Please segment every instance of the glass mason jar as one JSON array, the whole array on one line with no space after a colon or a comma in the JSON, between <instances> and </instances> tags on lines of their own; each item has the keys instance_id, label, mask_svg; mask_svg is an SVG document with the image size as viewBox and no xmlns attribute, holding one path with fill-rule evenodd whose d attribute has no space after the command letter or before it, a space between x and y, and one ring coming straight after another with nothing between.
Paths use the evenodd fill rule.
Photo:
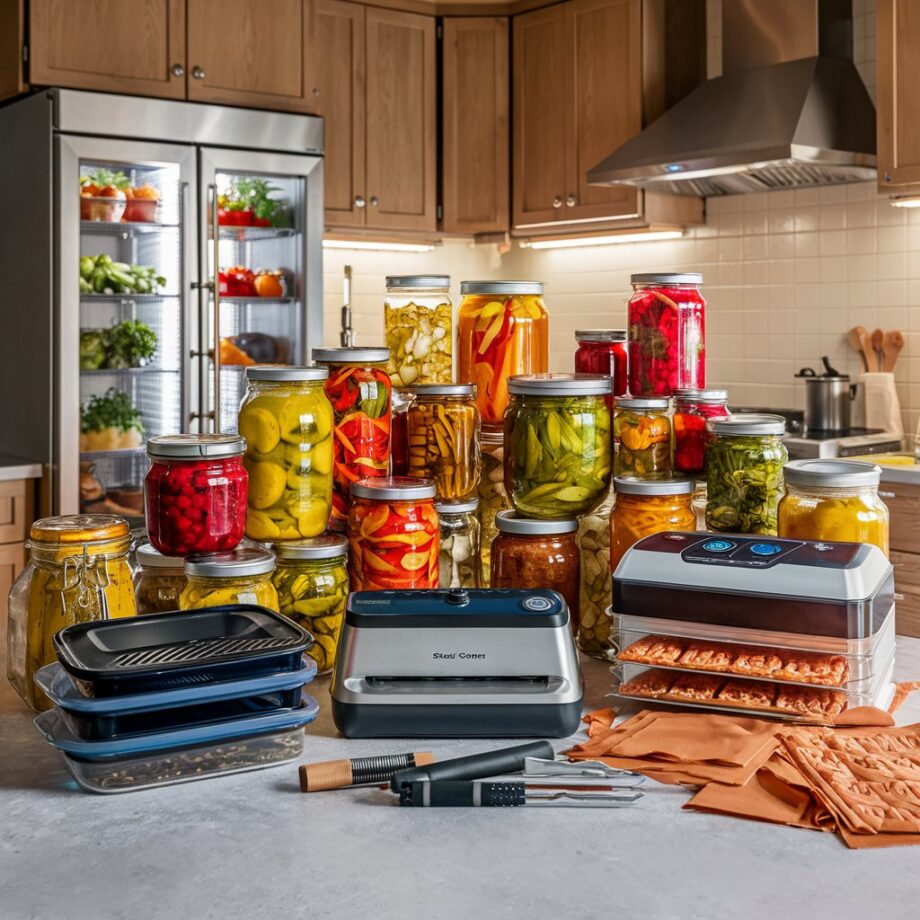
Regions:
<instances>
[{"instance_id":1,"label":"glass mason jar","mask_svg":"<svg viewBox=\"0 0 920 920\"><path fill-rule=\"evenodd\" d=\"M482 467L478 491L480 503L479 507L481 560L481 579L482 587L490 587L490 563L492 542L497 534L495 519L498 512L502 510L512 510L504 485L504 432L484 429L480 435Z\"/></svg>"},{"instance_id":2,"label":"glass mason jar","mask_svg":"<svg viewBox=\"0 0 920 920\"><path fill-rule=\"evenodd\" d=\"M612 591L610 553L610 519L615 500L612 482L600 504L591 511L580 517L577 537L581 558L581 574L579 594L580 622L578 636L578 646L583 652L596 658L605 659L612 657L614 647L611 637L612 619L610 610L612 603Z\"/></svg>"},{"instance_id":3,"label":"glass mason jar","mask_svg":"<svg viewBox=\"0 0 920 920\"><path fill-rule=\"evenodd\" d=\"M492 547L491 588L548 589L558 591L568 604L573 634L577 635L579 624L579 589L580 571L579 552L576 537L578 522L574 519L540 520L525 518L511 511L502 511L496 517L497 534Z\"/></svg>"},{"instance_id":4,"label":"glass mason jar","mask_svg":"<svg viewBox=\"0 0 920 920\"><path fill-rule=\"evenodd\" d=\"M434 506L436 490L434 481L407 477L390 477L364 480L352 486L352 505L349 518L349 539L350 549L349 574L352 591L424 588L437 588L439 577L439 521Z\"/></svg>"},{"instance_id":5,"label":"glass mason jar","mask_svg":"<svg viewBox=\"0 0 920 920\"><path fill-rule=\"evenodd\" d=\"M709 437L706 427L707 420L711 418L724 418L730 414L727 406L728 394L725 389L678 389L675 394L673 427L674 431L674 466L676 470L688 474L702 473L705 468L705 449Z\"/></svg>"},{"instance_id":6,"label":"glass mason jar","mask_svg":"<svg viewBox=\"0 0 920 920\"><path fill-rule=\"evenodd\" d=\"M627 334L625 330L594 329L576 331L575 372L601 374L612 378L612 392L607 404L612 408L614 397L624 396L627 392Z\"/></svg>"},{"instance_id":7,"label":"glass mason jar","mask_svg":"<svg viewBox=\"0 0 920 920\"><path fill-rule=\"evenodd\" d=\"M439 588L481 588L480 525L477 515L479 500L475 498L470 500L434 503L438 515L440 527Z\"/></svg>"},{"instance_id":8,"label":"glass mason jar","mask_svg":"<svg viewBox=\"0 0 920 920\"><path fill-rule=\"evenodd\" d=\"M181 593L187 583L184 557L164 556L148 543L140 546L136 549L135 555L137 566L134 577L134 589L137 602L138 614L148 614L178 611Z\"/></svg>"},{"instance_id":9,"label":"glass mason jar","mask_svg":"<svg viewBox=\"0 0 920 920\"><path fill-rule=\"evenodd\" d=\"M408 409L407 422L408 448L408 476L432 479L436 483L438 499L443 501L468 499L475 496L480 474L480 416L475 402L476 386L467 384L423 385L409 388L414 398Z\"/></svg>"},{"instance_id":10,"label":"glass mason jar","mask_svg":"<svg viewBox=\"0 0 920 920\"><path fill-rule=\"evenodd\" d=\"M408 390L394 387L391 394L392 413L391 436L391 453L390 476L406 476L408 471L408 412L414 397Z\"/></svg>"},{"instance_id":11,"label":"glass mason jar","mask_svg":"<svg viewBox=\"0 0 920 920\"><path fill-rule=\"evenodd\" d=\"M784 444L785 420L777 415L740 414L720 419L712 419L707 422L707 430L712 435L706 451L707 489L706 523L709 530L747 534L777 535L777 510L783 491L783 468L789 458Z\"/></svg>"},{"instance_id":12,"label":"glass mason jar","mask_svg":"<svg viewBox=\"0 0 920 920\"><path fill-rule=\"evenodd\" d=\"M692 506L693 480L681 478L649 481L618 477L613 480L616 497L615 506L610 519L610 573L614 572L623 556L632 545L645 537L658 533L670 531L694 531L696 527L696 516Z\"/></svg>"},{"instance_id":13,"label":"glass mason jar","mask_svg":"<svg viewBox=\"0 0 920 920\"><path fill-rule=\"evenodd\" d=\"M509 401L508 382L511 376L544 373L548 370L548 317L543 301L543 284L539 282L522 282L466 281L461 284L461 300L458 316L458 382L476 384L478 405L484 427L500 427Z\"/></svg>"},{"instance_id":14,"label":"glass mason jar","mask_svg":"<svg viewBox=\"0 0 920 920\"><path fill-rule=\"evenodd\" d=\"M390 351L388 370L394 387L420 383L447 384L453 381L452 351L453 347L453 308L449 292L450 278L446 275L424 276L390 276L386 278L387 294L384 307L386 345Z\"/></svg>"},{"instance_id":15,"label":"glass mason jar","mask_svg":"<svg viewBox=\"0 0 920 920\"><path fill-rule=\"evenodd\" d=\"M275 565L275 553L262 547L245 546L228 553L192 557L186 560L185 571L188 581L180 597L180 610L187 610L238 604L258 605L280 613L277 592L272 582L272 575Z\"/></svg>"},{"instance_id":16,"label":"glass mason jar","mask_svg":"<svg viewBox=\"0 0 920 920\"><path fill-rule=\"evenodd\" d=\"M592 509L608 486L610 474L610 415L605 399L611 388L610 378L597 375L573 374L537 374L513 377L508 384L511 399L504 421L506 451L504 455L505 486L514 508L524 515L539 518L568 518Z\"/></svg>"},{"instance_id":17,"label":"glass mason jar","mask_svg":"<svg viewBox=\"0 0 920 920\"><path fill-rule=\"evenodd\" d=\"M643 479L658 479L671 477L671 423L668 414L671 402L666 398L617 398L613 423L614 439L614 472L616 476L632 476Z\"/></svg>"},{"instance_id":18,"label":"glass mason jar","mask_svg":"<svg viewBox=\"0 0 920 920\"><path fill-rule=\"evenodd\" d=\"M347 523L351 484L363 478L389 476L391 432L391 382L386 369L390 351L385 348L342 347L313 349L313 363L328 368L329 376L324 385L324 391L332 406L334 415L332 512L330 526L337 530L347 529Z\"/></svg>"},{"instance_id":19,"label":"glass mason jar","mask_svg":"<svg viewBox=\"0 0 920 920\"><path fill-rule=\"evenodd\" d=\"M242 460L247 441L236 435L208 434L178 434L150 438L146 445L151 464L144 481L146 525L149 540L153 547L165 556L182 556L232 550L239 545L245 532L249 477Z\"/></svg>"},{"instance_id":20,"label":"glass mason jar","mask_svg":"<svg viewBox=\"0 0 920 920\"><path fill-rule=\"evenodd\" d=\"M280 612L306 629L314 636L315 644L306 652L316 661L318 673L322 674L331 670L335 662L337 645L343 622L349 589L347 566L348 540L342 535L329 534L315 538L279 543L274 546L277 556L272 581L278 594Z\"/></svg>"},{"instance_id":21,"label":"glass mason jar","mask_svg":"<svg viewBox=\"0 0 920 920\"><path fill-rule=\"evenodd\" d=\"M877 546L888 556L889 552L889 512L878 491L882 469L877 465L860 461L809 459L789 462L784 467L785 493L778 508L778 536L806 540L867 543Z\"/></svg>"},{"instance_id":22,"label":"glass mason jar","mask_svg":"<svg viewBox=\"0 0 920 920\"><path fill-rule=\"evenodd\" d=\"M331 510L333 453L333 409L323 390L329 370L318 367L253 366L246 369L247 389L240 408L239 431L246 440L245 466L249 473L249 485L246 536L255 541L275 541L317 536L326 530Z\"/></svg>"},{"instance_id":23,"label":"glass mason jar","mask_svg":"<svg viewBox=\"0 0 920 920\"><path fill-rule=\"evenodd\" d=\"M629 341L629 390L632 396L671 396L677 388L705 388L705 302L700 291L703 276L697 273L653 274L633 274L631 280L633 291L628 307Z\"/></svg>"},{"instance_id":24,"label":"glass mason jar","mask_svg":"<svg viewBox=\"0 0 920 920\"><path fill-rule=\"evenodd\" d=\"M37 521L31 526L29 543L30 559L9 592L8 619L8 677L13 687L26 703L36 710L48 709L52 704L32 680L39 668L58 660L51 640L59 630L76 623L133 616L138 614L128 556L132 539L127 521L114 515L90 514L46 518Z\"/></svg>"}]
</instances>

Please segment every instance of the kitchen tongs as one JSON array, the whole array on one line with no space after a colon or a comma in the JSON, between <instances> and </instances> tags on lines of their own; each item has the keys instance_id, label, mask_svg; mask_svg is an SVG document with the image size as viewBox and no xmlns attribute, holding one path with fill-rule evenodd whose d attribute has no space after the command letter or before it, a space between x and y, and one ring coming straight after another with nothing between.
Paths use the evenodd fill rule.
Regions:
<instances>
[{"instance_id":1,"label":"kitchen tongs","mask_svg":"<svg viewBox=\"0 0 920 920\"><path fill-rule=\"evenodd\" d=\"M568 779L615 779L618 788L623 788L641 785L647 778L642 774L609 766L599 761L568 762L534 757L525 757L523 773L526 778L549 777L562 777Z\"/></svg>"}]
</instances>

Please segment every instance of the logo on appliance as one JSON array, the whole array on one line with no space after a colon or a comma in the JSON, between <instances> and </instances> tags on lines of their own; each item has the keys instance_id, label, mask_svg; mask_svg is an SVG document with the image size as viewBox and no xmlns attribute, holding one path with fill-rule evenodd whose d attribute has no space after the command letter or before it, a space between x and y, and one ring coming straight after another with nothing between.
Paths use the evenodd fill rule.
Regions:
<instances>
[{"instance_id":1,"label":"logo on appliance","mask_svg":"<svg viewBox=\"0 0 920 920\"><path fill-rule=\"evenodd\" d=\"M460 651L458 652L433 652L433 660L483 660L487 657L485 653Z\"/></svg>"}]
</instances>

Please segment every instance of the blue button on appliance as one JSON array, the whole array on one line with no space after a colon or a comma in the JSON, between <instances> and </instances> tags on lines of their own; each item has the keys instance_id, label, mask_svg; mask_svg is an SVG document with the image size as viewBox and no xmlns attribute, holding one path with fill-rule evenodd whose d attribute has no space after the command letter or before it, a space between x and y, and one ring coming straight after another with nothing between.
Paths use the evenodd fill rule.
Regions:
<instances>
[{"instance_id":1,"label":"blue button on appliance","mask_svg":"<svg viewBox=\"0 0 920 920\"><path fill-rule=\"evenodd\" d=\"M737 544L733 542L725 540L711 540L706 542L702 545L702 549L707 552L722 553L727 552L735 548Z\"/></svg>"},{"instance_id":2,"label":"blue button on appliance","mask_svg":"<svg viewBox=\"0 0 920 920\"><path fill-rule=\"evenodd\" d=\"M552 602L547 598L540 596L532 596L523 600L522 605L524 609L535 612L548 610L553 606Z\"/></svg>"},{"instance_id":3,"label":"blue button on appliance","mask_svg":"<svg viewBox=\"0 0 920 920\"><path fill-rule=\"evenodd\" d=\"M755 555L765 557L773 556L783 551L783 547L777 544L765 543L756 543L751 545L751 552Z\"/></svg>"}]
</instances>

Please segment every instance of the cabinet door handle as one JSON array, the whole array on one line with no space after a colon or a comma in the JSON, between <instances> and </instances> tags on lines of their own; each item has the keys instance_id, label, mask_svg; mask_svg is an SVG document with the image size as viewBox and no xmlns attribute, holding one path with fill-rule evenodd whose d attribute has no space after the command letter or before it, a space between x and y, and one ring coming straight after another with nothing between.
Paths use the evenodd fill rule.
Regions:
<instances>
[{"instance_id":1,"label":"cabinet door handle","mask_svg":"<svg viewBox=\"0 0 920 920\"><path fill-rule=\"evenodd\" d=\"M378 207L379 205L379 200L376 196L372 196L370 199L370 203L372 207Z\"/></svg>"},{"instance_id":2,"label":"cabinet door handle","mask_svg":"<svg viewBox=\"0 0 920 920\"><path fill-rule=\"evenodd\" d=\"M577 202L576 196L573 194L569 194L566 199L566 203L568 207L574 207Z\"/></svg>"},{"instance_id":3,"label":"cabinet door handle","mask_svg":"<svg viewBox=\"0 0 920 920\"><path fill-rule=\"evenodd\" d=\"M197 80L203 80L206 75L204 70L200 66L195 66L191 73L192 77Z\"/></svg>"},{"instance_id":4,"label":"cabinet door handle","mask_svg":"<svg viewBox=\"0 0 920 920\"><path fill-rule=\"evenodd\" d=\"M364 197L359 195L355 197L354 202L354 206L357 208L364 208L366 204Z\"/></svg>"},{"instance_id":5,"label":"cabinet door handle","mask_svg":"<svg viewBox=\"0 0 920 920\"><path fill-rule=\"evenodd\" d=\"M181 64L177 63L171 66L171 74L176 77L180 77L184 76L185 72L185 68Z\"/></svg>"},{"instance_id":6,"label":"cabinet door handle","mask_svg":"<svg viewBox=\"0 0 920 920\"><path fill-rule=\"evenodd\" d=\"M553 200L553 208L558 209L562 207L563 201L562 197L557 195Z\"/></svg>"}]
</instances>

